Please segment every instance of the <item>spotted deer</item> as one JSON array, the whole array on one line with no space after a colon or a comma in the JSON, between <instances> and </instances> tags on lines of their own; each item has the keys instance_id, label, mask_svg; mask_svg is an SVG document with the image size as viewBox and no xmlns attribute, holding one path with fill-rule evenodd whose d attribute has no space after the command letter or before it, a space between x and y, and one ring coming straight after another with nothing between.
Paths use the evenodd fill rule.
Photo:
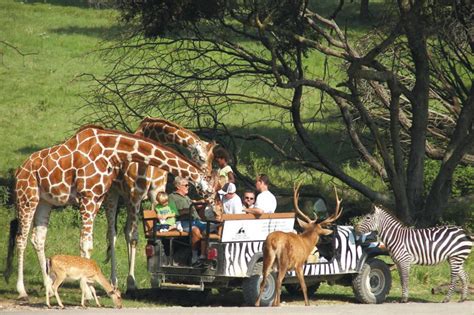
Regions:
<instances>
[{"instance_id":1,"label":"spotted deer","mask_svg":"<svg viewBox=\"0 0 474 315\"><path fill-rule=\"evenodd\" d=\"M95 299L97 306L102 307L98 300L95 289L93 285L96 282L100 284L112 299L115 307L118 308L122 308L122 301L120 291L112 286L110 282L105 277L97 264L94 260L77 256L61 255L55 255L47 260L47 271L50 278L45 281L46 293L46 305L51 308L49 295L50 289L53 292L60 307L64 309L64 307L58 293L58 287L66 280L79 280L82 292L81 305L85 308L85 297L89 290Z\"/></svg>"},{"instance_id":2,"label":"spotted deer","mask_svg":"<svg viewBox=\"0 0 474 315\"><path fill-rule=\"evenodd\" d=\"M304 297L306 306L309 305L303 271L303 266L317 243L321 235L330 235L334 231L325 228L341 216L342 210L340 206L342 200L338 198L337 191L335 188L336 202L335 213L320 223L316 223L317 216L313 221L300 210L298 204L300 184L294 186L294 198L293 200L295 213L300 216L304 220L297 219L300 226L305 230L300 234L289 232L276 231L269 234L264 242L263 257L263 278L260 287L260 292L255 304L255 306L260 306L261 297L266 283L266 278L275 265L278 273L275 298L273 302L273 306L279 306L282 282L288 270L295 269Z\"/></svg>"}]
</instances>

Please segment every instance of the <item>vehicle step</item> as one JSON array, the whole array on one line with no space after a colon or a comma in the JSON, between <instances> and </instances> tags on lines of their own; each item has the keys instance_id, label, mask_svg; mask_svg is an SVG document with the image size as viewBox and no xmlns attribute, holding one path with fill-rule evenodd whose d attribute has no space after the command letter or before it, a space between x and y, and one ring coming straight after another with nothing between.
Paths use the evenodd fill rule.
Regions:
<instances>
[{"instance_id":1,"label":"vehicle step","mask_svg":"<svg viewBox=\"0 0 474 315\"><path fill-rule=\"evenodd\" d=\"M199 284L190 284L178 283L166 282L162 282L160 285L160 289L178 290L197 291L203 291L204 287L203 283Z\"/></svg>"}]
</instances>

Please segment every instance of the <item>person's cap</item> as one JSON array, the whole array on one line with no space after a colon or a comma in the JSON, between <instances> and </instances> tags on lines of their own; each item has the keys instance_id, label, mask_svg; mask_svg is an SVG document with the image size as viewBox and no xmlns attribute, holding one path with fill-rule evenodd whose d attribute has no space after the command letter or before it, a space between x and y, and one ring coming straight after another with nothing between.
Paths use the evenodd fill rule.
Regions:
<instances>
[{"instance_id":1,"label":"person's cap","mask_svg":"<svg viewBox=\"0 0 474 315\"><path fill-rule=\"evenodd\" d=\"M221 190L218 191L219 194L224 195L230 193L235 193L236 191L236 187L234 183L229 182L224 185Z\"/></svg>"}]
</instances>

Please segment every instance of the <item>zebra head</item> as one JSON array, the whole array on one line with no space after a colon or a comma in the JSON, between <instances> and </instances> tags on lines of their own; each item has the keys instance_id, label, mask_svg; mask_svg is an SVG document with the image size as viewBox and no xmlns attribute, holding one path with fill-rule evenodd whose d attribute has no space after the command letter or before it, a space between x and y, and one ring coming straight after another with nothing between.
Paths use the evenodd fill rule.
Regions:
<instances>
[{"instance_id":1,"label":"zebra head","mask_svg":"<svg viewBox=\"0 0 474 315\"><path fill-rule=\"evenodd\" d=\"M381 208L375 205L373 207L373 211L370 213L364 216L362 219L355 227L356 232L362 234L368 233L372 231L379 231L378 220L379 215L382 210Z\"/></svg>"}]
</instances>

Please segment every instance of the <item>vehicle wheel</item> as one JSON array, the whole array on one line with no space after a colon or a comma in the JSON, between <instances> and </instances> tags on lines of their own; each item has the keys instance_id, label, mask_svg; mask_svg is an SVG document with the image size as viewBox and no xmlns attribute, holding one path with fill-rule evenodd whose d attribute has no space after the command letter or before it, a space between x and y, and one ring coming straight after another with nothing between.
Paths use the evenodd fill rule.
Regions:
<instances>
[{"instance_id":1,"label":"vehicle wheel","mask_svg":"<svg viewBox=\"0 0 474 315\"><path fill-rule=\"evenodd\" d=\"M151 274L150 285L151 283L151 288L158 288L160 283L160 278Z\"/></svg>"},{"instance_id":2,"label":"vehicle wheel","mask_svg":"<svg viewBox=\"0 0 474 315\"><path fill-rule=\"evenodd\" d=\"M353 291L357 300L362 303L375 304L383 303L391 288L392 279L389 267L382 261L378 259L369 259L364 264L360 273L355 276L353 280Z\"/></svg>"},{"instance_id":3,"label":"vehicle wheel","mask_svg":"<svg viewBox=\"0 0 474 315\"><path fill-rule=\"evenodd\" d=\"M298 284L285 284L285 287L287 291L290 295L298 296L299 295L303 296L300 285ZM307 285L307 292L309 297L315 294L318 289L319 289L320 285L320 282L309 285Z\"/></svg>"},{"instance_id":4,"label":"vehicle wheel","mask_svg":"<svg viewBox=\"0 0 474 315\"><path fill-rule=\"evenodd\" d=\"M262 279L262 271L263 263L258 261L254 268L253 275L250 277L243 280L242 288L244 299L247 305L254 305L259 294L260 286ZM275 297L276 285L276 277L273 272L268 275L265 287L260 302L260 306L268 306L272 304Z\"/></svg>"}]
</instances>

